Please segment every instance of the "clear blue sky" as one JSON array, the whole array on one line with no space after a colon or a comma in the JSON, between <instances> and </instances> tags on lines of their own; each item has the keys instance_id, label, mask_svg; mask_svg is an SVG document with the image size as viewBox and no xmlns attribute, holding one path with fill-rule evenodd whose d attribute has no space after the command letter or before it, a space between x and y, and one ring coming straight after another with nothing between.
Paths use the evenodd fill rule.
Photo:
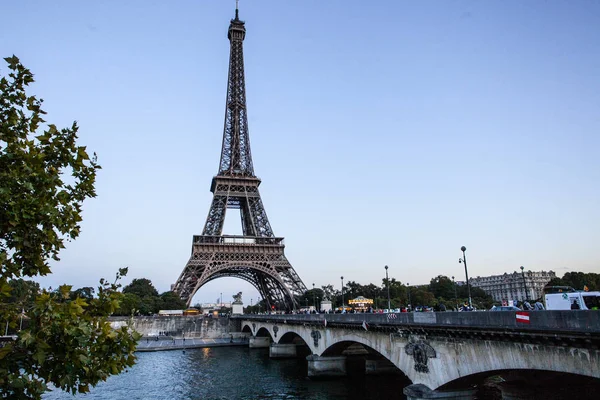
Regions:
<instances>
[{"instance_id":1,"label":"clear blue sky","mask_svg":"<svg viewBox=\"0 0 600 400\"><path fill-rule=\"evenodd\" d=\"M250 131L255 170L262 179L261 194L276 235L286 237L286 254L307 285L340 284L339 276L362 283L381 283L386 263L392 277L415 285L441 274L463 278L459 247L467 245L470 276L499 274L519 269L600 272L600 3L596 1L281 1L240 1L240 17L246 21L245 59ZM210 180L217 171L221 145L229 48L226 34L235 1L4 1L0 29L0 56L16 55L37 75L32 91L44 99L49 121L64 126L79 121L81 142L97 153L102 167L97 183L98 197L85 203L81 238L67 245L52 275L40 281L46 286L67 282L77 286L94 285L101 276L111 277L121 266L130 266L129 278L148 277L163 292L176 280L190 255L192 234L200 234L211 202ZM257 293L241 280L221 278L200 289L195 301L215 301L222 291L225 301L241 290L247 303ZM240 233L239 221L230 212L225 233Z\"/></svg>"}]
</instances>

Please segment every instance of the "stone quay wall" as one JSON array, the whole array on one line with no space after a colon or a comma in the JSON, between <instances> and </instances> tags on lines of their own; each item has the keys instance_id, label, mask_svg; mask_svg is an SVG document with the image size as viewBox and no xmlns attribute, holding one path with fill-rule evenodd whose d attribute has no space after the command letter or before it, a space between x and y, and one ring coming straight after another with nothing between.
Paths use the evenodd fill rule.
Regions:
<instances>
[{"instance_id":1,"label":"stone quay wall","mask_svg":"<svg viewBox=\"0 0 600 400\"><path fill-rule=\"evenodd\" d=\"M116 329L131 323L134 330L146 337L196 338L210 339L235 338L243 336L239 330L240 321L231 320L227 317L181 316L137 316L135 317L112 317L109 319L112 327Z\"/></svg>"}]
</instances>

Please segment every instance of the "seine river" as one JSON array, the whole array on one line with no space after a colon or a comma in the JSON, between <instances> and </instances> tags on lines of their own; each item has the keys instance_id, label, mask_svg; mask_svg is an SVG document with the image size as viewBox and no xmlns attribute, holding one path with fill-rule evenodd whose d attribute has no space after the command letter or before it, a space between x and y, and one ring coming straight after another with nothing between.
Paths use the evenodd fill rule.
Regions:
<instances>
[{"instance_id":1,"label":"seine river","mask_svg":"<svg viewBox=\"0 0 600 400\"><path fill-rule=\"evenodd\" d=\"M405 384L403 380L394 376L362 376L342 379L313 381L306 377L306 362L298 359L274 360L269 358L268 349L250 349L242 347L215 347L209 348L167 351L146 353L137 353L138 360L136 365L127 372L113 377L93 388L89 394L74 396L79 399L101 400L124 399L130 400L141 399L171 400L188 399L312 399L318 400L341 399L379 400L404 398L402 391ZM58 391L43 396L45 400L73 399L72 395Z\"/></svg>"}]
</instances>

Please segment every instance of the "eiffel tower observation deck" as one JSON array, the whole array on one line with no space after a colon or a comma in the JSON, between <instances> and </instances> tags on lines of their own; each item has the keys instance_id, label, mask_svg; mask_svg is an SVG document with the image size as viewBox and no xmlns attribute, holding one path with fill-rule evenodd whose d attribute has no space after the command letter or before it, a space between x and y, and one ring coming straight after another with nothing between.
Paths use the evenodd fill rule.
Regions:
<instances>
[{"instance_id":1,"label":"eiffel tower observation deck","mask_svg":"<svg viewBox=\"0 0 600 400\"><path fill-rule=\"evenodd\" d=\"M211 190L213 198L202 234L193 236L191 256L174 286L174 290L189 306L194 295L204 284L221 277L235 277L248 281L257 289L269 309L290 310L298 307L297 297L304 294L306 287L284 254L284 238L275 236L267 217L258 189L261 181L254 173L250 145L247 114L243 52L243 43L246 33L245 23L239 19L239 11L236 3L235 18L230 21L228 36L230 43L230 54L225 119L221 155L218 173L212 178ZM227 209L240 209L243 236L223 235L223 227Z\"/></svg>"}]
</instances>

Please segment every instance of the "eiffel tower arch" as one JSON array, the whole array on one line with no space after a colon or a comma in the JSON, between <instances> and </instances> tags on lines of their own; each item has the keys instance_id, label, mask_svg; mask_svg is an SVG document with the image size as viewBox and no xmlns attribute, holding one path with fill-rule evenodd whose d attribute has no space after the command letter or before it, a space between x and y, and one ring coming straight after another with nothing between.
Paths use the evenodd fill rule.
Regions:
<instances>
[{"instance_id":1,"label":"eiffel tower arch","mask_svg":"<svg viewBox=\"0 0 600 400\"><path fill-rule=\"evenodd\" d=\"M284 238L275 236L267 217L258 189L261 181L254 173L250 146L247 115L243 53L243 42L246 31L244 22L239 19L239 13L236 6L235 18L230 21L228 36L230 43L230 56L224 129L221 155L218 174L213 177L211 187L213 198L202 234L193 236L191 256L173 289L189 306L195 293L208 282L223 277L236 277L251 283L258 291L269 307L291 310L298 306L296 297L304 294L306 287L284 254ZM243 235L223 235L223 227L227 209L239 209Z\"/></svg>"}]
</instances>

